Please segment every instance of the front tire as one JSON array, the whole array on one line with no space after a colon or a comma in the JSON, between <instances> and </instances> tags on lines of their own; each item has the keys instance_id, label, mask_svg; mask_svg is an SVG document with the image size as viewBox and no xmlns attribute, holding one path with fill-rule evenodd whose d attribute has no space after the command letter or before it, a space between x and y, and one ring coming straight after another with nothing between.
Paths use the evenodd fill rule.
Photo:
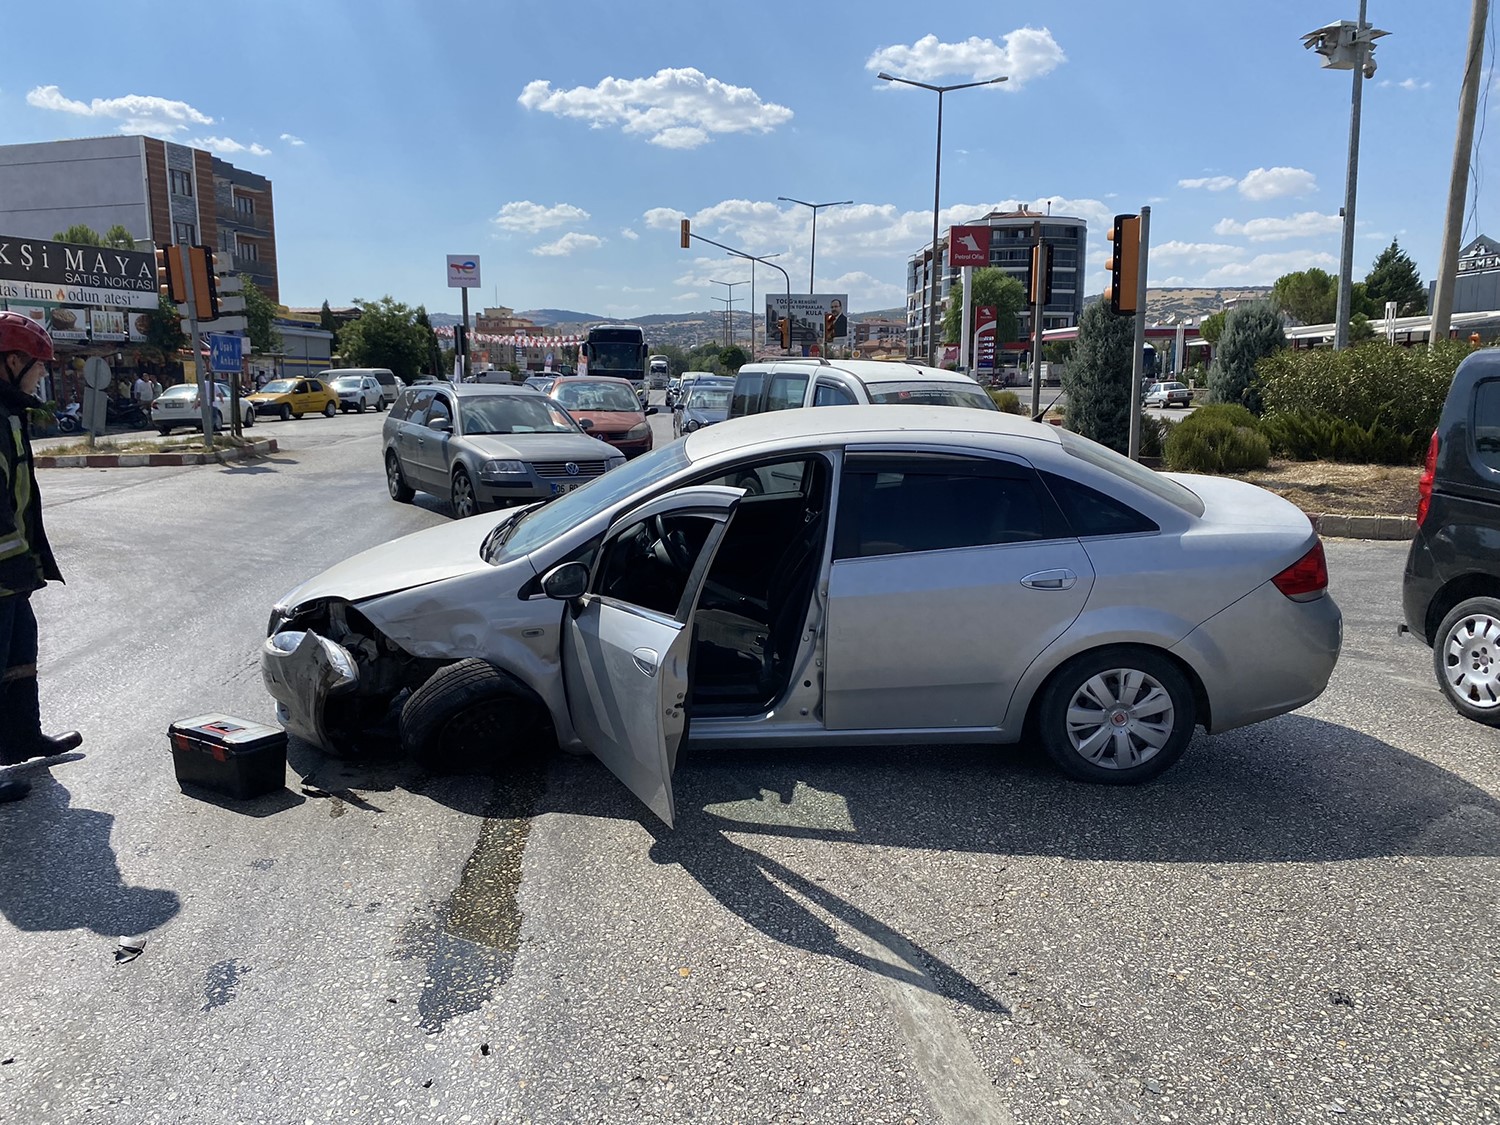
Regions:
<instances>
[{"instance_id":1,"label":"front tire","mask_svg":"<svg viewBox=\"0 0 1500 1125\"><path fill-rule=\"evenodd\" d=\"M337 407L335 403L329 402L324 408L322 413L328 418L333 418L337 412Z\"/></svg>"},{"instance_id":2,"label":"front tire","mask_svg":"<svg viewBox=\"0 0 1500 1125\"><path fill-rule=\"evenodd\" d=\"M252 408L251 410L245 412L242 424L242 428L250 428L254 426L256 414Z\"/></svg>"},{"instance_id":3,"label":"front tire","mask_svg":"<svg viewBox=\"0 0 1500 1125\"><path fill-rule=\"evenodd\" d=\"M450 502L456 519L465 519L477 514L483 510L472 481L466 469L459 467L453 473L450 495Z\"/></svg>"},{"instance_id":4,"label":"front tire","mask_svg":"<svg viewBox=\"0 0 1500 1125\"><path fill-rule=\"evenodd\" d=\"M393 452L388 452L386 456L386 472L389 494L394 501L402 503L410 503L414 497L415 492L406 482L397 457Z\"/></svg>"},{"instance_id":5,"label":"front tire","mask_svg":"<svg viewBox=\"0 0 1500 1125\"><path fill-rule=\"evenodd\" d=\"M171 433L172 427L159 425L156 427L161 436L167 436Z\"/></svg>"},{"instance_id":6,"label":"front tire","mask_svg":"<svg viewBox=\"0 0 1500 1125\"><path fill-rule=\"evenodd\" d=\"M1039 734L1047 753L1063 772L1081 781L1116 785L1138 784L1158 776L1182 756L1192 735L1196 711L1195 697L1187 676L1169 658L1147 649L1119 645L1085 653L1064 664L1049 680L1036 714Z\"/></svg>"},{"instance_id":7,"label":"front tire","mask_svg":"<svg viewBox=\"0 0 1500 1125\"><path fill-rule=\"evenodd\" d=\"M402 748L435 772L487 772L513 763L522 751L537 748L543 726L535 703L520 684L488 661L468 658L440 669L410 695L402 708L399 725Z\"/></svg>"},{"instance_id":8,"label":"front tire","mask_svg":"<svg viewBox=\"0 0 1500 1125\"><path fill-rule=\"evenodd\" d=\"M1500 726L1500 600L1488 597L1476 597L1460 602L1443 620L1434 636L1433 651L1434 670L1439 684L1451 704L1465 718L1490 726Z\"/></svg>"}]
</instances>

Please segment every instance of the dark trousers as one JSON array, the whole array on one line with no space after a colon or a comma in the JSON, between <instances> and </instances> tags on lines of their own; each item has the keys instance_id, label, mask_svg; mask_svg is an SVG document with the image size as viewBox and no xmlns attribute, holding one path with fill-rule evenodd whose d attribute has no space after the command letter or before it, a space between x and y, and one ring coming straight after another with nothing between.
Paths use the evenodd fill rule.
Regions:
<instances>
[{"instance_id":1,"label":"dark trousers","mask_svg":"<svg viewBox=\"0 0 1500 1125\"><path fill-rule=\"evenodd\" d=\"M38 639L37 622L27 595L0 596L0 757L10 756L19 751L30 751L41 733L37 679Z\"/></svg>"}]
</instances>

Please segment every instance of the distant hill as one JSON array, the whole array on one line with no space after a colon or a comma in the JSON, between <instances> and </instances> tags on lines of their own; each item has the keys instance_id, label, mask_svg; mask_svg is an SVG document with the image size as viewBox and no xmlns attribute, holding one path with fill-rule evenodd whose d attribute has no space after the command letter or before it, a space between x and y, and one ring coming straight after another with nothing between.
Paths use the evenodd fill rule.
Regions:
<instances>
[{"instance_id":1,"label":"distant hill","mask_svg":"<svg viewBox=\"0 0 1500 1125\"><path fill-rule=\"evenodd\" d=\"M548 308L522 311L516 315L530 320L540 326L548 327L560 324L570 324L606 321L611 318L595 314L570 310Z\"/></svg>"},{"instance_id":2,"label":"distant hill","mask_svg":"<svg viewBox=\"0 0 1500 1125\"><path fill-rule=\"evenodd\" d=\"M1242 286L1219 288L1147 288L1147 322L1159 325L1171 323L1182 317L1197 320L1222 310L1230 302L1253 300L1269 296L1271 286ZM1097 294L1084 297L1085 305L1097 300L1102 295Z\"/></svg>"}]
</instances>

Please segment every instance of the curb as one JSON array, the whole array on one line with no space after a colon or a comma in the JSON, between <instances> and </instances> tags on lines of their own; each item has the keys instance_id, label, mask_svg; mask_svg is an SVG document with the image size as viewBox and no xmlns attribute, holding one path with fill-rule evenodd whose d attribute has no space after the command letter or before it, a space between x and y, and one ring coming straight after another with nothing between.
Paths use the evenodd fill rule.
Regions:
<instances>
[{"instance_id":1,"label":"curb","mask_svg":"<svg viewBox=\"0 0 1500 1125\"><path fill-rule=\"evenodd\" d=\"M34 455L34 466L40 468L171 467L210 464L226 464L260 457L278 451L278 441L272 438L254 440L248 445L216 450L210 453L137 453L60 455L40 454Z\"/></svg>"},{"instance_id":2,"label":"curb","mask_svg":"<svg viewBox=\"0 0 1500 1125\"><path fill-rule=\"evenodd\" d=\"M1410 516L1360 516L1307 513L1315 529L1322 537L1373 540L1410 540L1415 537L1416 519Z\"/></svg>"}]
</instances>

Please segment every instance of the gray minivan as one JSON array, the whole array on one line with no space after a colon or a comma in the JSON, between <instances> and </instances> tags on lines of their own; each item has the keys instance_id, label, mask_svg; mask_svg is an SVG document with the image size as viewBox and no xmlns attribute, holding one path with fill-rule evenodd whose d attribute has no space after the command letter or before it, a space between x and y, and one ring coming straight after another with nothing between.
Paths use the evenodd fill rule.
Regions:
<instances>
[{"instance_id":1,"label":"gray minivan","mask_svg":"<svg viewBox=\"0 0 1500 1125\"><path fill-rule=\"evenodd\" d=\"M404 384L390 369L378 368L341 368L327 370L319 373L317 377L330 384L336 378L347 376L367 376L375 379L381 388L380 408L385 409L393 404Z\"/></svg>"}]
</instances>

